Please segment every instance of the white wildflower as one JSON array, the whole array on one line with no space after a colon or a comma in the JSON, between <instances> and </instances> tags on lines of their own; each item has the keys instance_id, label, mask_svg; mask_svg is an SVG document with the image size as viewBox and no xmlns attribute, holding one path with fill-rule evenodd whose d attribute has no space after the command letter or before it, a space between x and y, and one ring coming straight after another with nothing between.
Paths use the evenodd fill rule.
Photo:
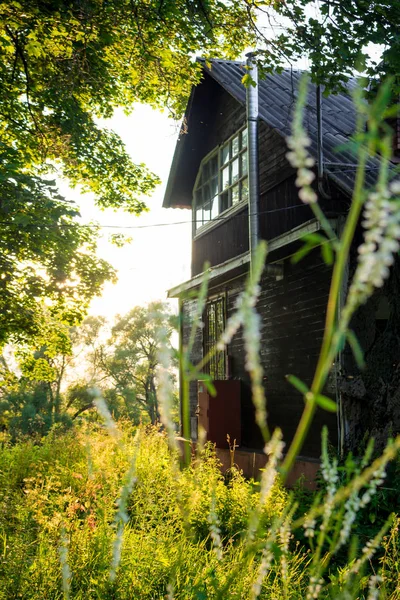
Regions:
<instances>
[{"instance_id":1,"label":"white wildflower","mask_svg":"<svg viewBox=\"0 0 400 600\"><path fill-rule=\"evenodd\" d=\"M282 433L280 429L275 429L271 439L265 446L264 451L268 458L268 462L262 474L260 486L260 506L264 505L270 493L276 478L278 464L283 455L284 443L282 440Z\"/></svg>"},{"instance_id":2,"label":"white wildflower","mask_svg":"<svg viewBox=\"0 0 400 600\"><path fill-rule=\"evenodd\" d=\"M339 539L336 548L337 551L343 544L345 544L350 535L351 529L357 515L360 505L360 500L357 492L353 492L349 497L345 504L345 514L342 523Z\"/></svg>"},{"instance_id":3,"label":"white wildflower","mask_svg":"<svg viewBox=\"0 0 400 600\"><path fill-rule=\"evenodd\" d=\"M209 530L210 534L213 544L213 549L216 556L217 560L221 560L223 555L222 548L222 543L221 539L218 515L217 515L215 503L216 503L215 490L213 490L211 501L210 512L208 516Z\"/></svg>"},{"instance_id":4,"label":"white wildflower","mask_svg":"<svg viewBox=\"0 0 400 600\"><path fill-rule=\"evenodd\" d=\"M114 525L116 528L116 536L114 540L111 566L109 576L111 581L115 580L121 557L124 531L126 523L129 521L129 516L127 510L129 497L137 480L136 475L136 466L137 458L140 442L140 435L138 430L134 439L134 451L131 460L130 467L126 476L125 483L121 489L119 498L116 503L118 508L114 518Z\"/></svg>"},{"instance_id":5,"label":"white wildflower","mask_svg":"<svg viewBox=\"0 0 400 600\"><path fill-rule=\"evenodd\" d=\"M117 439L119 438L119 434L117 426L99 389L94 387L88 391L95 398L93 402L97 410L103 419L106 427L108 431L113 437Z\"/></svg>"},{"instance_id":6,"label":"white wildflower","mask_svg":"<svg viewBox=\"0 0 400 600\"><path fill-rule=\"evenodd\" d=\"M174 600L174 588L172 584L170 583L168 583L167 586L167 600Z\"/></svg>"},{"instance_id":7,"label":"white wildflower","mask_svg":"<svg viewBox=\"0 0 400 600\"><path fill-rule=\"evenodd\" d=\"M304 79L300 84L298 100L292 124L292 134L286 140L289 151L286 155L288 161L297 171L296 185L299 187L299 198L306 204L313 204L317 202L317 195L311 187L311 185L315 178L315 174L312 170L315 164L315 160L309 155L308 148L311 144L311 140L306 133L303 126L303 111L306 103L307 93L307 83Z\"/></svg>"},{"instance_id":8,"label":"white wildflower","mask_svg":"<svg viewBox=\"0 0 400 600\"><path fill-rule=\"evenodd\" d=\"M245 350L245 366L250 375L251 381L251 386L253 403L255 407L255 419L262 432L265 432L267 427L267 420L266 401L263 383L263 369L260 361L261 339L261 318L254 308L249 308L244 311L243 335Z\"/></svg>"},{"instance_id":9,"label":"white wildflower","mask_svg":"<svg viewBox=\"0 0 400 600\"><path fill-rule=\"evenodd\" d=\"M68 562L68 552L69 540L64 529L62 529L61 534L61 543L59 547L59 554L61 566L63 592L64 600L69 600L70 596L70 591L71 573Z\"/></svg>"},{"instance_id":10,"label":"white wildflower","mask_svg":"<svg viewBox=\"0 0 400 600\"><path fill-rule=\"evenodd\" d=\"M394 196L399 195L400 195L400 180L398 180L391 182L391 184L389 186L390 191Z\"/></svg>"},{"instance_id":11,"label":"white wildflower","mask_svg":"<svg viewBox=\"0 0 400 600\"><path fill-rule=\"evenodd\" d=\"M315 536L316 519L311 517L307 516L306 516L303 524L305 537L312 538Z\"/></svg>"},{"instance_id":12,"label":"white wildflower","mask_svg":"<svg viewBox=\"0 0 400 600\"><path fill-rule=\"evenodd\" d=\"M157 372L158 394L161 420L167 432L170 445L175 448L176 446L175 429L172 416L173 404L173 385L171 373L172 357L172 349L168 341L169 330L165 327L160 327L157 332L158 348L158 357L159 367Z\"/></svg>"},{"instance_id":13,"label":"white wildflower","mask_svg":"<svg viewBox=\"0 0 400 600\"><path fill-rule=\"evenodd\" d=\"M318 198L316 194L312 188L308 186L303 186L299 191L299 197L305 204L309 204L316 203Z\"/></svg>"},{"instance_id":14,"label":"white wildflower","mask_svg":"<svg viewBox=\"0 0 400 600\"><path fill-rule=\"evenodd\" d=\"M280 558L281 574L284 587L287 589L288 577L289 577L288 568L288 562L287 558L289 550L289 544L292 537L290 526L290 516L288 516L283 522L279 530L280 546L282 553Z\"/></svg>"},{"instance_id":15,"label":"white wildflower","mask_svg":"<svg viewBox=\"0 0 400 600\"><path fill-rule=\"evenodd\" d=\"M370 501L372 497L376 492L378 487L383 483L386 476L386 465L384 462L374 473L369 483L368 488L364 493L360 501L360 508L365 507Z\"/></svg>"},{"instance_id":16,"label":"white wildflower","mask_svg":"<svg viewBox=\"0 0 400 600\"><path fill-rule=\"evenodd\" d=\"M381 540L381 536L379 533L376 537L368 541L362 549L362 553L360 557L353 565L350 571L351 574L358 574L360 571L364 563L369 562L377 550L380 545Z\"/></svg>"},{"instance_id":17,"label":"white wildflower","mask_svg":"<svg viewBox=\"0 0 400 600\"><path fill-rule=\"evenodd\" d=\"M389 274L389 267L394 263L394 256L400 247L400 208L398 202L390 198L390 192L384 188L370 194L365 205L363 225L365 227L364 242L359 248L358 266L348 294L347 307L349 312L353 312L358 305L365 303L372 293L374 289L382 287ZM389 189L393 193L393 183Z\"/></svg>"},{"instance_id":18,"label":"white wildflower","mask_svg":"<svg viewBox=\"0 0 400 600\"><path fill-rule=\"evenodd\" d=\"M382 578L378 575L373 575L369 578L368 587L368 595L367 600L378 600L380 596L380 591L378 587L378 585L382 580Z\"/></svg>"},{"instance_id":19,"label":"white wildflower","mask_svg":"<svg viewBox=\"0 0 400 600\"><path fill-rule=\"evenodd\" d=\"M312 600L318 598L324 582L322 578L318 577L311 577L310 579L309 586L307 592L306 599L308 600Z\"/></svg>"},{"instance_id":20,"label":"white wildflower","mask_svg":"<svg viewBox=\"0 0 400 600\"><path fill-rule=\"evenodd\" d=\"M303 167L298 170L297 174L296 183L297 187L309 186L314 180L315 178L315 174L310 170Z\"/></svg>"},{"instance_id":21,"label":"white wildflower","mask_svg":"<svg viewBox=\"0 0 400 600\"><path fill-rule=\"evenodd\" d=\"M248 285L248 288L238 296L235 305L235 309L231 317L229 318L224 331L217 343L217 350L221 351L225 349L225 346L229 344L236 333L243 324L246 307L252 308L256 305L261 289L260 285L256 282Z\"/></svg>"},{"instance_id":22,"label":"white wildflower","mask_svg":"<svg viewBox=\"0 0 400 600\"><path fill-rule=\"evenodd\" d=\"M271 566L273 559L272 545L275 538L275 536L271 536L268 540L266 545L263 549L262 553L261 560L256 580L253 584L250 597L250 600L256 600L259 596L261 592L263 582Z\"/></svg>"},{"instance_id":23,"label":"white wildflower","mask_svg":"<svg viewBox=\"0 0 400 600\"><path fill-rule=\"evenodd\" d=\"M322 531L326 530L334 507L334 498L336 491L339 478L338 471L338 462L336 458L334 458L330 461L327 447L328 441L327 431L324 427L322 438L321 471L324 480L326 483L326 487L327 493L324 502L324 510L322 520L321 529Z\"/></svg>"}]
</instances>

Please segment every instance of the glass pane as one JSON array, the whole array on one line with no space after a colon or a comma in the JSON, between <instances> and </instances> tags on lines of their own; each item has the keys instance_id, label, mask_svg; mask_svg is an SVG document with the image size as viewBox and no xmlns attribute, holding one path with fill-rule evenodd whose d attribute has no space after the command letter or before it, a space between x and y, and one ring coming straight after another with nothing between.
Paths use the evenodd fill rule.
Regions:
<instances>
[{"instance_id":1,"label":"glass pane","mask_svg":"<svg viewBox=\"0 0 400 600\"><path fill-rule=\"evenodd\" d=\"M217 154L213 156L210 161L210 177L216 176L218 173L218 156Z\"/></svg>"},{"instance_id":2,"label":"glass pane","mask_svg":"<svg viewBox=\"0 0 400 600\"><path fill-rule=\"evenodd\" d=\"M241 176L247 174L247 152L243 152L241 155L240 160L241 158Z\"/></svg>"},{"instance_id":3,"label":"glass pane","mask_svg":"<svg viewBox=\"0 0 400 600\"><path fill-rule=\"evenodd\" d=\"M223 192L220 197L220 212L222 212L228 209L230 205L229 200L229 194L228 190L224 192Z\"/></svg>"},{"instance_id":4,"label":"glass pane","mask_svg":"<svg viewBox=\"0 0 400 600\"><path fill-rule=\"evenodd\" d=\"M228 186L230 182L229 171L229 166L222 170L222 189L224 189Z\"/></svg>"},{"instance_id":5,"label":"glass pane","mask_svg":"<svg viewBox=\"0 0 400 600\"><path fill-rule=\"evenodd\" d=\"M202 188L200 188L196 191L195 196L195 200L196 208L201 207L203 203L202 190Z\"/></svg>"},{"instance_id":6,"label":"glass pane","mask_svg":"<svg viewBox=\"0 0 400 600\"><path fill-rule=\"evenodd\" d=\"M239 185L235 185L231 190L232 198L232 205L234 205L238 203L239 201Z\"/></svg>"},{"instance_id":7,"label":"glass pane","mask_svg":"<svg viewBox=\"0 0 400 600\"><path fill-rule=\"evenodd\" d=\"M211 163L207 162L203 164L202 169L202 183L206 182L209 178L210 164Z\"/></svg>"},{"instance_id":8,"label":"glass pane","mask_svg":"<svg viewBox=\"0 0 400 600\"><path fill-rule=\"evenodd\" d=\"M212 198L218 194L218 178L217 176L213 178L210 183L210 192Z\"/></svg>"},{"instance_id":9,"label":"glass pane","mask_svg":"<svg viewBox=\"0 0 400 600\"><path fill-rule=\"evenodd\" d=\"M204 204L210 201L213 194L211 194L211 185L209 181L208 183L204 184L202 189L203 191L203 204Z\"/></svg>"},{"instance_id":10,"label":"glass pane","mask_svg":"<svg viewBox=\"0 0 400 600\"><path fill-rule=\"evenodd\" d=\"M223 147L221 151L221 160L222 164L226 164L229 160L229 143L224 146Z\"/></svg>"},{"instance_id":11,"label":"glass pane","mask_svg":"<svg viewBox=\"0 0 400 600\"><path fill-rule=\"evenodd\" d=\"M248 182L247 178L240 183L241 188L241 192L240 197L241 201L247 201L248 199Z\"/></svg>"},{"instance_id":12,"label":"glass pane","mask_svg":"<svg viewBox=\"0 0 400 600\"><path fill-rule=\"evenodd\" d=\"M239 137L235 137L232 141L232 154L231 156L233 157L237 155L239 151Z\"/></svg>"},{"instance_id":13,"label":"glass pane","mask_svg":"<svg viewBox=\"0 0 400 600\"><path fill-rule=\"evenodd\" d=\"M219 205L219 198L220 197L216 196L212 199L211 204L211 219L213 219L217 217L219 213L219 209L218 211Z\"/></svg>"},{"instance_id":14,"label":"glass pane","mask_svg":"<svg viewBox=\"0 0 400 600\"><path fill-rule=\"evenodd\" d=\"M243 149L247 147L248 142L247 133L247 129L245 129L241 134L241 149Z\"/></svg>"},{"instance_id":15,"label":"glass pane","mask_svg":"<svg viewBox=\"0 0 400 600\"><path fill-rule=\"evenodd\" d=\"M211 204L209 200L204 206L203 209L203 223L206 223L210 221L211 217Z\"/></svg>"},{"instance_id":16,"label":"glass pane","mask_svg":"<svg viewBox=\"0 0 400 600\"><path fill-rule=\"evenodd\" d=\"M232 184L239 180L239 161L240 160L236 159L231 163L232 172L231 173L231 182Z\"/></svg>"},{"instance_id":17,"label":"glass pane","mask_svg":"<svg viewBox=\"0 0 400 600\"><path fill-rule=\"evenodd\" d=\"M196 228L197 228L201 227L203 223L202 216L203 212L201 207L196 210Z\"/></svg>"}]
</instances>

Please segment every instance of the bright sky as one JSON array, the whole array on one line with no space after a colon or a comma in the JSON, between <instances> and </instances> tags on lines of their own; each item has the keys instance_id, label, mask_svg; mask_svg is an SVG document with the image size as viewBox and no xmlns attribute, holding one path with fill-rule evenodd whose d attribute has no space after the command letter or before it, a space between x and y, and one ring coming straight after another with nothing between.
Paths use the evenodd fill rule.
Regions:
<instances>
[{"instance_id":1,"label":"bright sky","mask_svg":"<svg viewBox=\"0 0 400 600\"><path fill-rule=\"evenodd\" d=\"M81 209L82 221L86 223L93 220L103 225L145 227L136 229L103 229L104 233L99 244L99 255L113 265L118 271L118 281L117 285L107 284L101 297L93 299L89 314L104 315L109 318L116 314L123 314L135 306L144 304L152 300L166 300L166 290L190 278L191 227L189 223L177 225L172 223L191 220L191 211L176 209L163 209L161 205L171 163L179 130L179 124L168 118L168 114L156 111L147 106L137 105L134 112L127 117L120 109L105 125L119 134L134 162L143 162L163 180L151 198L145 199L150 211L138 217L132 216L121 210L115 212L110 210L102 211L95 206L92 197L88 194L79 194L79 190L70 190L65 185L61 186L63 193L78 203ZM121 249L107 241L110 233L125 233L133 238L132 242ZM161 226L153 226L161 223L169 225Z\"/></svg>"}]
</instances>

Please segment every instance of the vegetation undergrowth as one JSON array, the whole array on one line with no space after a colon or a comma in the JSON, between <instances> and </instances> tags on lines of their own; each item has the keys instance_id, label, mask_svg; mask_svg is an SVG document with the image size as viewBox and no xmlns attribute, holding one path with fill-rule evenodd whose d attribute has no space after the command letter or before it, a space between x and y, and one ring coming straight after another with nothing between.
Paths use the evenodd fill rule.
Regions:
<instances>
[{"instance_id":1,"label":"vegetation undergrowth","mask_svg":"<svg viewBox=\"0 0 400 600\"><path fill-rule=\"evenodd\" d=\"M267 485L265 471L260 483L245 480L236 468L227 480L223 476L213 448L208 444L184 471L179 470L165 434L158 427L144 426L135 430L125 422L116 437L95 424L79 426L68 432L53 431L39 444L27 441L14 446L3 445L0 454L0 538L1 542L0 599L72 598L77 599L188 598L301 598L306 597L367 598L374 569L380 569L380 584L387 598L398 598L400 540L398 532L399 518L394 519L383 540L380 557L362 566L354 579L349 574L356 560L347 554L332 562L319 585L318 596L310 595L310 579L315 548L292 521L293 508L301 497L300 491L291 494L283 487L275 473ZM123 512L122 501L127 485L126 517L118 545L118 522ZM343 595L350 582L353 595ZM323 560L327 561L328 549L324 547Z\"/></svg>"},{"instance_id":2,"label":"vegetation undergrowth","mask_svg":"<svg viewBox=\"0 0 400 600\"><path fill-rule=\"evenodd\" d=\"M59 552L62 545L68 543L68 564L72 574L69 594L74 598L163 598L173 576L176 598L215 597L217 587L229 576L225 560L234 565L244 559L243 535L246 529L249 511L256 506L259 494L256 487L236 470L226 485L212 447L206 447L192 466L177 478L166 437L160 430L149 426L140 429L140 446L137 453L134 488L127 505L128 520L124 533L121 563L114 581L110 581L109 573L113 550L117 505L124 479L134 452L135 439L132 429L126 425L121 435L123 446L101 429L92 426L90 432L83 427L67 433L51 433L38 446L29 441L10 447L3 447L0 454L1 491L0 510L1 561L0 574L0 598L63 598ZM284 511L287 494L278 483L262 508L262 519L265 526ZM210 534L210 508L212 504L218 523L219 534L223 548L224 562L218 559ZM231 583L231 592L249 584L257 566L255 561ZM186 511L186 518L182 520L182 505Z\"/></svg>"}]
</instances>

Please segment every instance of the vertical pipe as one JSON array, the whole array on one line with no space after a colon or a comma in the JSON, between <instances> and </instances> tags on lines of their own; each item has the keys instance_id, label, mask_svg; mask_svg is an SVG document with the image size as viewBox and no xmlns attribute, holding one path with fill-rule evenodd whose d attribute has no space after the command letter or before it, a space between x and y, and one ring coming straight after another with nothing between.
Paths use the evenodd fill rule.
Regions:
<instances>
[{"instance_id":1,"label":"vertical pipe","mask_svg":"<svg viewBox=\"0 0 400 600\"><path fill-rule=\"evenodd\" d=\"M317 84L316 93L316 99L317 121L317 158L318 180L318 184L321 184L323 179L323 144L322 121L322 99L321 86Z\"/></svg>"},{"instance_id":2,"label":"vertical pipe","mask_svg":"<svg viewBox=\"0 0 400 600\"><path fill-rule=\"evenodd\" d=\"M322 98L322 93L321 86L317 84L316 93L317 124L317 180L318 192L321 198L328 200L331 198L329 192L325 191L323 186L324 178L324 164L323 141Z\"/></svg>"},{"instance_id":3,"label":"vertical pipe","mask_svg":"<svg viewBox=\"0 0 400 600\"><path fill-rule=\"evenodd\" d=\"M246 106L248 137L248 174L249 196L249 204L248 208L249 216L249 239L250 261L250 268L252 268L253 258L259 239L258 205L259 203L259 173L258 130L258 72L254 52L247 55L247 65L248 73L255 85L250 84L247 88L246 97Z\"/></svg>"}]
</instances>

